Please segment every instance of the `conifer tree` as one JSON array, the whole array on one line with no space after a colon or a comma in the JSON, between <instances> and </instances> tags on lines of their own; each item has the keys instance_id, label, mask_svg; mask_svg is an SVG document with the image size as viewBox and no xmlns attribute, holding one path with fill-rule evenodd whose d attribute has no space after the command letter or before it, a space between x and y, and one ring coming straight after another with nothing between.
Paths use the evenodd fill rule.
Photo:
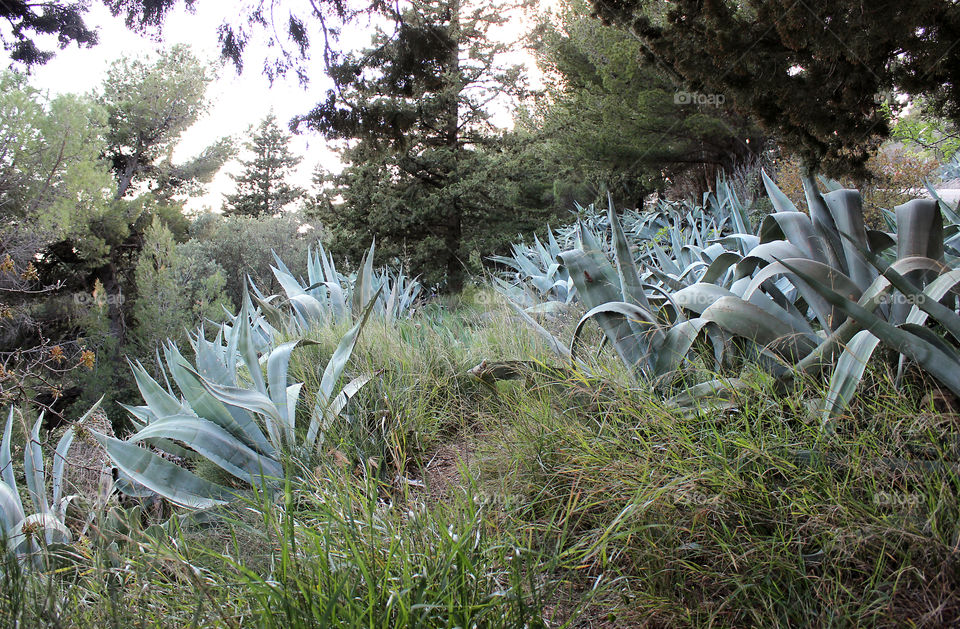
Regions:
<instances>
[{"instance_id":1,"label":"conifer tree","mask_svg":"<svg viewBox=\"0 0 960 629\"><path fill-rule=\"evenodd\" d=\"M257 217L274 215L281 212L285 207L302 196L304 190L287 182L289 176L302 159L291 152L289 147L290 135L277 125L275 116L271 113L261 122L245 147L253 155L249 160L241 161L244 169L240 176L233 177L237 184L236 193L226 196L225 213Z\"/></svg>"},{"instance_id":2,"label":"conifer tree","mask_svg":"<svg viewBox=\"0 0 960 629\"><path fill-rule=\"evenodd\" d=\"M726 101L760 123L803 160L809 170L867 175L865 164L880 141L890 136L890 109L897 110L900 101L890 95L927 96L939 112L960 121L960 5L951 0L918 0L914 2L864 2L849 0L717 0L682 0L666 3L653 0L592 0L595 11L605 20L630 31L642 45L648 61L670 72L682 88L696 93L725 95Z\"/></svg>"},{"instance_id":3,"label":"conifer tree","mask_svg":"<svg viewBox=\"0 0 960 629\"><path fill-rule=\"evenodd\" d=\"M330 180L326 206L320 204L322 221L333 233L334 249L358 257L365 243L376 237L381 260L398 256L429 283L441 283L446 290L456 291L463 282L464 263L475 249L469 243L487 237L506 224L515 236L517 209L511 206L510 174L503 172L499 148L502 137L492 124L489 103L509 101L523 92L519 68L501 63L506 47L490 37L489 30L509 18L509 11L459 0L409 2L396 17L395 29L380 32L369 49L342 57L330 73L339 86L302 121L333 140L346 140L341 155L348 168Z\"/></svg>"}]
</instances>

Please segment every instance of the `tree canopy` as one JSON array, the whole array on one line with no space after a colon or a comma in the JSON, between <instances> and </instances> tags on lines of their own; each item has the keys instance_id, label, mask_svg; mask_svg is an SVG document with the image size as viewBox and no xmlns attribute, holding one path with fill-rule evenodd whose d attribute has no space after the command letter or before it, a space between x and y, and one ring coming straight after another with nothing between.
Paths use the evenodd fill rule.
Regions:
<instances>
[{"instance_id":1,"label":"tree canopy","mask_svg":"<svg viewBox=\"0 0 960 629\"><path fill-rule=\"evenodd\" d=\"M878 142L890 134L889 111L899 106L892 94L927 95L944 111L956 117L960 111L960 48L955 45L960 35L960 5L949 0L927 0L909 3L869 3L827 0L796 2L788 0L738 2L690 0L666 3L643 0L593 0L596 11L607 22L627 29L641 41L647 59L668 71L681 87L700 94L721 94L745 114L759 121L789 149L801 156L809 168L821 168L830 173L860 173Z\"/></svg>"},{"instance_id":2,"label":"tree canopy","mask_svg":"<svg viewBox=\"0 0 960 629\"><path fill-rule=\"evenodd\" d=\"M610 189L619 205L639 207L648 193L682 181L693 181L692 189L702 191L713 187L718 173L755 160L766 144L763 133L752 123L723 102L704 104L678 101L676 87L663 69L646 61L641 44L625 30L604 25L590 16L588 2L575 0L561 4L558 12L543 16L533 38L538 63L548 76L547 100L537 109L540 115L535 133L546 143L545 150L557 153L558 177L586 182L598 189Z\"/></svg>"},{"instance_id":3,"label":"tree canopy","mask_svg":"<svg viewBox=\"0 0 960 629\"><path fill-rule=\"evenodd\" d=\"M492 123L489 103L516 98L525 89L519 68L502 61L506 47L490 38L489 30L504 22L509 13L460 0L412 3L403 11L392 31L381 30L370 48L343 56L331 69L339 87L299 122L334 140L348 140L340 154L348 165L342 173L330 178L326 204L320 203L321 217L332 230L335 248L357 257L374 236L382 259L401 258L431 283L442 283L446 289L455 291L462 284L466 262L473 251L489 252L498 238L513 237L524 219L542 224L542 215L527 213L517 205L519 169L504 170L502 135Z\"/></svg>"},{"instance_id":4,"label":"tree canopy","mask_svg":"<svg viewBox=\"0 0 960 629\"><path fill-rule=\"evenodd\" d=\"M269 216L279 213L288 205L302 196L303 190L286 180L303 158L292 153L289 147L290 135L277 124L275 115L271 112L258 126L245 146L251 157L242 161L243 171L239 176L232 177L237 184L236 193L226 196L224 213L251 216Z\"/></svg>"}]
</instances>

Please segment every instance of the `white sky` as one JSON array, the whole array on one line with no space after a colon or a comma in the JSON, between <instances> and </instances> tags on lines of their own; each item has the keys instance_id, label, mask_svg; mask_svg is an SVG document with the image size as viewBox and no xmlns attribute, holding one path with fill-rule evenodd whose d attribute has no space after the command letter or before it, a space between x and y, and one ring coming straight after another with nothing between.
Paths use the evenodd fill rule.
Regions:
<instances>
[{"instance_id":1,"label":"white sky","mask_svg":"<svg viewBox=\"0 0 960 629\"><path fill-rule=\"evenodd\" d=\"M219 61L219 48L216 30L226 15L236 16L239 3L222 0L197 1L195 13L191 14L181 6L169 15L164 25L162 42L139 36L126 28L121 18L113 18L101 3L93 1L86 19L88 25L99 27L100 43L92 48L78 48L75 44L61 51L48 63L32 70L31 84L54 93L84 93L94 89L101 83L110 64L121 56L148 56L176 44L188 44L201 59ZM207 93L211 108L208 114L184 134L174 156L176 160L189 159L220 137L233 136L241 142L246 139L247 129L261 120L272 110L283 126L294 116L307 113L324 96L331 83L324 73L319 42L315 43L310 84L304 89L293 76L276 80L272 86L261 73L264 45L253 40L248 46L243 73L239 77L231 64L224 65ZM337 169L339 164L336 154L329 150L323 137L310 131L294 137L290 145L293 151L304 158L294 178L295 183L308 188L313 170L319 163L330 169ZM223 194L233 191L233 182L228 175L240 173L240 165L234 160L225 167L208 187L206 196L188 200L187 210L196 211L208 207L219 211ZM360 47L368 43L369 35L360 33L352 37L343 36L341 44ZM519 37L521 27L515 26L504 38ZM532 67L532 60L523 54L518 60Z\"/></svg>"},{"instance_id":2,"label":"white sky","mask_svg":"<svg viewBox=\"0 0 960 629\"><path fill-rule=\"evenodd\" d=\"M216 29L223 21L225 9L230 9L233 3L208 1L197 3L196 14L191 14L181 7L168 16L161 43L136 34L126 28L122 19L112 17L101 3L92 3L87 19L88 25L99 27L100 43L92 48L79 48L74 45L59 51L51 61L34 69L31 81L34 86L56 93L85 93L95 88L102 82L108 68L115 59L125 55L149 56L176 44L188 44L201 59L219 61L219 50ZM175 160L184 160L197 154L220 137L233 136L242 142L249 126L262 120L272 108L282 126L295 115L306 113L325 93L327 82L320 63L314 79L305 91L293 77L270 84L260 71L262 61L253 54L239 77L231 64L223 66L216 81L211 84L206 95L212 106L208 114L184 134L174 156ZM339 163L335 155L326 148L323 138L311 133L293 137L292 151L304 157L295 178L300 185L308 185L313 169L318 162L334 168ZM219 210L223 192L232 192L233 184L227 173L240 173L239 164L235 160L222 169L208 189L208 195L189 201L188 210L199 210L205 205Z\"/></svg>"}]
</instances>

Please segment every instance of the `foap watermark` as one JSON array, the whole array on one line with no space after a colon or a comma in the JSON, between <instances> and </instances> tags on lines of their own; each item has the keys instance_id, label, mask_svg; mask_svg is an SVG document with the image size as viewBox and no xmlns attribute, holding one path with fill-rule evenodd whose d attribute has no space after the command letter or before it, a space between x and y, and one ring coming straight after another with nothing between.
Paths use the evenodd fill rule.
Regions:
<instances>
[{"instance_id":1,"label":"foap watermark","mask_svg":"<svg viewBox=\"0 0 960 629\"><path fill-rule=\"evenodd\" d=\"M474 502L479 505L499 508L509 510L521 506L525 503L523 495L515 494L484 491L474 495Z\"/></svg>"},{"instance_id":2,"label":"foap watermark","mask_svg":"<svg viewBox=\"0 0 960 629\"><path fill-rule=\"evenodd\" d=\"M675 493L675 504L680 504L692 506L715 506L722 503L722 496L718 494L711 494L695 490L691 491L682 490Z\"/></svg>"},{"instance_id":3,"label":"foap watermark","mask_svg":"<svg viewBox=\"0 0 960 629\"><path fill-rule=\"evenodd\" d=\"M928 296L922 293L911 295L905 295L901 293L888 294L880 295L875 298L879 304L890 305L903 305L918 306L923 304L927 301Z\"/></svg>"},{"instance_id":4,"label":"foap watermark","mask_svg":"<svg viewBox=\"0 0 960 629\"><path fill-rule=\"evenodd\" d=\"M113 305L122 306L125 301L125 297L123 294L111 295L96 291L92 293L77 292L73 294L73 300L75 304L83 306L92 306L101 307Z\"/></svg>"},{"instance_id":5,"label":"foap watermark","mask_svg":"<svg viewBox=\"0 0 960 629\"><path fill-rule=\"evenodd\" d=\"M701 106L708 105L720 108L725 103L725 95L717 93L706 94L698 92L678 91L674 95L674 104L679 105L699 105Z\"/></svg>"},{"instance_id":6,"label":"foap watermark","mask_svg":"<svg viewBox=\"0 0 960 629\"><path fill-rule=\"evenodd\" d=\"M880 506L891 506L896 507L917 506L922 502L923 496L918 493L896 492L879 492L873 495L873 504Z\"/></svg>"}]
</instances>

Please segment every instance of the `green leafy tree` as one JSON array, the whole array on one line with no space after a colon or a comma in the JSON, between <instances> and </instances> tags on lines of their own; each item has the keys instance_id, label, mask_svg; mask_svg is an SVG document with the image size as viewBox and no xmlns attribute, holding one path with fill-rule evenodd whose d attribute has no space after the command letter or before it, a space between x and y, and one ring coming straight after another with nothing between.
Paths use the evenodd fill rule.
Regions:
<instances>
[{"instance_id":1,"label":"green leafy tree","mask_svg":"<svg viewBox=\"0 0 960 629\"><path fill-rule=\"evenodd\" d=\"M442 283L447 290L456 291L463 283L465 262L471 256L471 241L490 238L505 227L497 221L505 214L515 219L520 211L506 186L512 186L509 174L499 168L503 138L492 125L489 102L505 103L522 94L524 87L519 68L503 64L502 56L508 48L489 37L490 28L504 22L511 14L502 7L474 6L460 0L440 2L413 2L398 16L394 30L378 32L371 48L344 57L331 70L338 87L302 121L331 139L348 141L340 154L347 166L340 174L327 178L326 203L319 203L321 220L332 231L333 249L357 258L375 236L381 260L400 258L429 283ZM515 236L516 219L508 226Z\"/></svg>"},{"instance_id":2,"label":"green leafy tree","mask_svg":"<svg viewBox=\"0 0 960 629\"><path fill-rule=\"evenodd\" d=\"M286 181L303 158L293 154L289 148L290 135L277 125L275 116L271 113L259 125L245 145L246 150L252 154L250 159L242 161L243 171L239 176L233 178L236 183L236 193L227 196L224 209L225 213L258 217L279 214L284 208L301 197L304 191Z\"/></svg>"},{"instance_id":3,"label":"green leafy tree","mask_svg":"<svg viewBox=\"0 0 960 629\"><path fill-rule=\"evenodd\" d=\"M71 299L78 288L63 275L45 273L49 245L80 230L87 220L104 215L109 200L110 172L98 158L103 149L102 110L88 98L66 95L51 98L31 87L25 77L5 71L0 77L0 271L0 400L9 403L30 399L55 413L61 407L58 403L75 378L77 365L90 365L93 357L85 348L73 323L85 304Z\"/></svg>"},{"instance_id":4,"label":"green leafy tree","mask_svg":"<svg viewBox=\"0 0 960 629\"><path fill-rule=\"evenodd\" d=\"M807 170L821 169L829 173L867 174L865 165L878 143L890 135L888 111L898 107L897 100L885 97L896 92L917 96L926 95L949 117L960 118L960 47L955 45L960 28L960 5L950 0L869 3L829 0L750 0L746 2L686 0L668 3L649 0L592 0L597 13L608 22L630 30L642 44L648 61L668 70L681 87L697 93L722 94L743 113L755 119L805 162Z\"/></svg>"},{"instance_id":5,"label":"green leafy tree","mask_svg":"<svg viewBox=\"0 0 960 629\"><path fill-rule=\"evenodd\" d=\"M239 307L248 276L260 289L273 293L280 290L270 266L275 264L273 252L277 252L296 276L306 275L306 252L308 244L316 240L316 233L301 233L301 224L296 213L287 213L277 216L266 216L258 218L247 216L225 216L221 214L207 213L197 217L190 228L190 240L183 246L189 246L194 256L210 261L224 270L226 282L225 291L228 299Z\"/></svg>"},{"instance_id":6,"label":"green leafy tree","mask_svg":"<svg viewBox=\"0 0 960 629\"><path fill-rule=\"evenodd\" d=\"M91 224L87 241L100 243L101 254L94 276L108 296L108 309L112 335L123 345L127 328L124 293L133 293L135 285L132 277L145 230L151 224L154 215L160 215L174 228L185 234L187 225L179 204L171 200L173 192L209 181L230 155L222 140L186 164L172 164L171 156L182 135L207 109L205 93L212 78L210 71L186 46L175 46L152 61L127 58L116 61L107 73L100 101L107 114L106 147L104 154L114 173L115 183L111 213L108 219Z\"/></svg>"},{"instance_id":7,"label":"green leafy tree","mask_svg":"<svg viewBox=\"0 0 960 629\"><path fill-rule=\"evenodd\" d=\"M910 112L899 117L892 129L892 139L902 142L910 149L923 156L932 158L941 163L946 163L960 151L960 133L957 123L938 115L928 104L921 99Z\"/></svg>"},{"instance_id":8,"label":"green leafy tree","mask_svg":"<svg viewBox=\"0 0 960 629\"><path fill-rule=\"evenodd\" d=\"M224 271L216 262L207 258L191 243L177 244L172 233L158 217L154 218L144 235L144 243L135 271L138 298L133 308L133 318L135 322L134 341L139 349L138 356L152 356L157 345L167 339L179 341L184 346L185 334L206 318L218 319L222 317L224 307L233 308L224 294L226 282Z\"/></svg>"},{"instance_id":9,"label":"green leafy tree","mask_svg":"<svg viewBox=\"0 0 960 629\"><path fill-rule=\"evenodd\" d=\"M554 176L561 186L586 182L597 195L577 201L596 201L610 189L621 206L640 207L646 194L685 181L693 184L683 187L703 192L713 187L718 171L731 171L740 164L754 161L766 145L762 132L720 100L708 103L683 102L669 77L658 67L645 61L641 44L628 33L591 18L586 0L568 0L557 13L543 17L532 38L533 49L548 81L546 104L534 122L545 153L553 153L558 166Z\"/></svg>"}]
</instances>

